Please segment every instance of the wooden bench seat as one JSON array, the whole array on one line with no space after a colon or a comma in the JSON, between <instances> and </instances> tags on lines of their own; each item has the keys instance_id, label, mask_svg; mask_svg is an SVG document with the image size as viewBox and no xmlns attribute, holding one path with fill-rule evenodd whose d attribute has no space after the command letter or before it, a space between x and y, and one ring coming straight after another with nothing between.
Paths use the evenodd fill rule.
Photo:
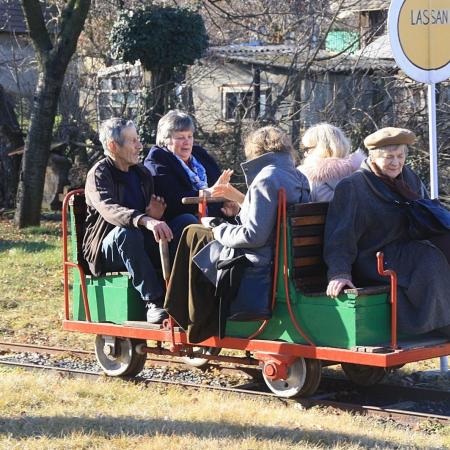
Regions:
<instances>
[{"instance_id":1,"label":"wooden bench seat","mask_svg":"<svg viewBox=\"0 0 450 450\"><path fill-rule=\"evenodd\" d=\"M122 323L127 320L136 321L144 321L146 316L145 305L132 283L130 275L128 271L108 272L98 277L92 276L88 265L83 256L82 248L87 210L84 194L79 194L72 197L70 203L70 212L72 255L72 259L82 266L85 274L85 280L91 317L93 322L103 322ZM75 271L73 285L73 319L84 321L86 317L81 287L82 281L79 275Z\"/></svg>"},{"instance_id":2,"label":"wooden bench seat","mask_svg":"<svg viewBox=\"0 0 450 450\"><path fill-rule=\"evenodd\" d=\"M328 203L306 203L292 205L287 209L289 223L291 228L291 248L293 260L293 279L296 289L311 296L324 296L328 282L327 279L327 267L323 258L323 250L325 223L328 210ZM371 286L357 289L347 289L343 291L347 294L357 296L360 295L369 295L389 292L389 286Z\"/></svg>"},{"instance_id":3,"label":"wooden bench seat","mask_svg":"<svg viewBox=\"0 0 450 450\"><path fill-rule=\"evenodd\" d=\"M297 290L307 293L314 293L323 292L326 288L327 284L326 265L323 259L323 243L325 222L328 209L328 203L308 203L304 204L296 204L288 207L288 219L291 230L291 247L293 259L293 280Z\"/></svg>"}]
</instances>

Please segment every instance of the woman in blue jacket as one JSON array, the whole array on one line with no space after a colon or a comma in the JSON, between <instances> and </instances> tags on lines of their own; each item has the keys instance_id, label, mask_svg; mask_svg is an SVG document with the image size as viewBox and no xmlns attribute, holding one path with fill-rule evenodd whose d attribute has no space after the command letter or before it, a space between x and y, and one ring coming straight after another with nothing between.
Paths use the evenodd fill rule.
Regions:
<instances>
[{"instance_id":1,"label":"woman in blue jacket","mask_svg":"<svg viewBox=\"0 0 450 450\"><path fill-rule=\"evenodd\" d=\"M197 211L197 205L182 205L182 197L197 197L200 190L204 190L218 182L228 182L232 171L226 170L222 175L216 162L203 147L194 143L194 135L195 127L191 117L187 114L178 110L172 110L160 119L157 130L156 145L152 147L144 163L154 177L155 193L164 198L167 206L164 216L165 221L181 214L190 213L194 215ZM220 216L222 204L211 204L207 209L210 216Z\"/></svg>"}]
</instances>

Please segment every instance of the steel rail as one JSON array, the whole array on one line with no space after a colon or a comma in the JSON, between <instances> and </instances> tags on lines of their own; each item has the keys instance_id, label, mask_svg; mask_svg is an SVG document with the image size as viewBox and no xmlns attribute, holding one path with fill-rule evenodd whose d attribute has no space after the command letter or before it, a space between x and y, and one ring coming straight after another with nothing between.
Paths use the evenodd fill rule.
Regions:
<instances>
[{"instance_id":1,"label":"steel rail","mask_svg":"<svg viewBox=\"0 0 450 450\"><path fill-rule=\"evenodd\" d=\"M0 341L0 352L25 352L45 354L60 355L71 355L76 356L82 358L84 358L95 355L92 351L79 350L75 350L66 348L45 346L41 345Z\"/></svg>"},{"instance_id":2,"label":"steel rail","mask_svg":"<svg viewBox=\"0 0 450 450\"><path fill-rule=\"evenodd\" d=\"M80 350L31 344L0 341L0 354L8 352L12 352L17 353L24 352L42 354L48 354L58 356L74 356L83 359L96 357L93 351ZM182 357L187 357L200 358L210 360L209 366L216 369L220 369L225 373L229 373L239 371L254 376L260 370L255 367L257 364L254 359L241 357L224 357L219 363L214 356L204 355L200 353L190 352L182 352ZM148 349L146 363L153 365L181 366L187 368L193 368L189 364L178 360L180 356L173 355L170 351L151 347L144 347ZM222 366L220 362L232 363L228 366ZM162 356L166 355L170 358L158 357L158 354Z\"/></svg>"},{"instance_id":3,"label":"steel rail","mask_svg":"<svg viewBox=\"0 0 450 450\"><path fill-rule=\"evenodd\" d=\"M261 387L255 383L249 383L235 387L224 387L205 384L201 384L179 381L134 377L126 378L125 376L123 379L137 383L142 383L146 385L154 384L173 385L196 389L207 389L215 391L226 392L237 394L252 395L264 397L285 402L289 404L299 404L306 409L319 406L326 407L330 407L339 410L358 413L362 415L386 418L408 424L431 420L446 425L450 422L450 417L448 416L392 408L348 403L323 399L323 393L309 398L289 399L281 398L272 393L255 389ZM19 362L0 360L0 365L20 368L26 370L42 370L60 374L66 376L85 378L89 378L103 376L103 372L92 372L75 369L41 365Z\"/></svg>"}]
</instances>

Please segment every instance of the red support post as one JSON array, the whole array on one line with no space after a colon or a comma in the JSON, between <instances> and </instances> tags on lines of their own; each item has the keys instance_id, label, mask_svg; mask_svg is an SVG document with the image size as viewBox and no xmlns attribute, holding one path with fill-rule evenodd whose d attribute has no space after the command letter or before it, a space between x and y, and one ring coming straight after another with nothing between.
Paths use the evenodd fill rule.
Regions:
<instances>
[{"instance_id":1,"label":"red support post","mask_svg":"<svg viewBox=\"0 0 450 450\"><path fill-rule=\"evenodd\" d=\"M77 195L84 194L84 189L78 189L69 192L64 198L62 208L62 224L63 246L63 257L64 297L65 319L69 321L69 291L68 268L73 267L79 269L82 293L87 322L91 322L91 318L87 295L85 276L83 269L79 264L68 261L68 225L67 214L69 202L71 198Z\"/></svg>"},{"instance_id":2,"label":"red support post","mask_svg":"<svg viewBox=\"0 0 450 450\"><path fill-rule=\"evenodd\" d=\"M389 269L387 270L384 269L384 256L383 252L377 252L376 256L377 258L377 267L378 273L382 276L390 276L390 284L391 306L391 346L394 350L398 348L397 335L397 275L395 271Z\"/></svg>"},{"instance_id":3,"label":"red support post","mask_svg":"<svg viewBox=\"0 0 450 450\"><path fill-rule=\"evenodd\" d=\"M280 246L281 224L282 208L283 196L281 188L278 193L278 209L277 213L276 234L276 240L274 256L273 288L272 290L272 294L271 311L273 311L275 307L276 301L276 296L278 280L279 256ZM253 339L261 334L266 327L269 321L267 318L256 331L252 335L248 337L249 340Z\"/></svg>"},{"instance_id":4,"label":"red support post","mask_svg":"<svg viewBox=\"0 0 450 450\"><path fill-rule=\"evenodd\" d=\"M205 195L203 194L201 198L201 200L199 204L199 219L200 219L207 216L207 199Z\"/></svg>"}]
</instances>

